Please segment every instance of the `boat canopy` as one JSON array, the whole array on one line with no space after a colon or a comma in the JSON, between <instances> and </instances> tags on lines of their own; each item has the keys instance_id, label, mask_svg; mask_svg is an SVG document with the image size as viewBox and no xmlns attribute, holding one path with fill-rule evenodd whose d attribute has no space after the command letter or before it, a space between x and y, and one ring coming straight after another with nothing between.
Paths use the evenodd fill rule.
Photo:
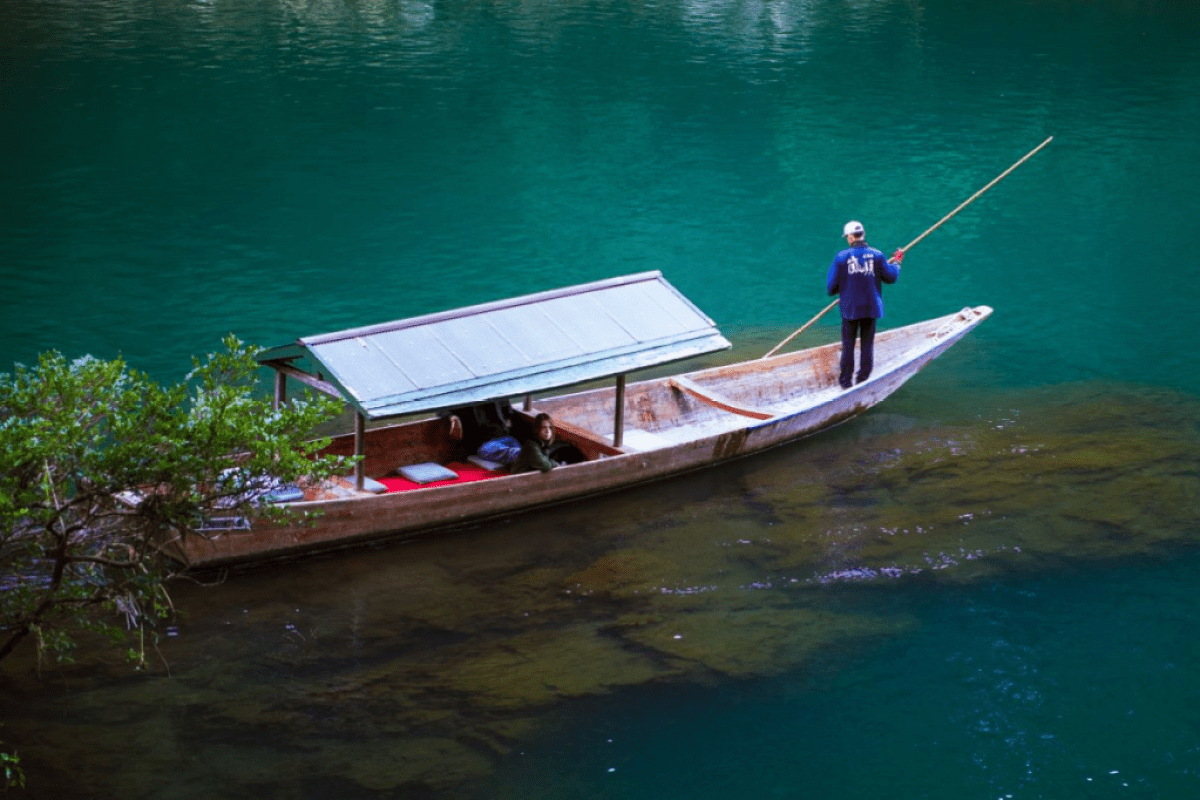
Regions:
<instances>
[{"instance_id":1,"label":"boat canopy","mask_svg":"<svg viewBox=\"0 0 1200 800\"><path fill-rule=\"evenodd\" d=\"M381 324L307 337L260 352L258 361L279 371L277 395L285 375L344 399L368 420L463 406L499 398L523 395L625 373L730 348L711 320L664 279L658 270L595 282ZM308 358L313 372L303 372L292 362Z\"/></svg>"}]
</instances>

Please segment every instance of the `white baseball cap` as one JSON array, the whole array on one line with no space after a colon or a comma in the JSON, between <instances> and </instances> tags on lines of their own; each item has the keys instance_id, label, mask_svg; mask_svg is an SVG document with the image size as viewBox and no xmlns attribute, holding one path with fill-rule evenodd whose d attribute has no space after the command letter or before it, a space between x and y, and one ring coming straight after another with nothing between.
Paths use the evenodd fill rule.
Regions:
<instances>
[{"instance_id":1,"label":"white baseball cap","mask_svg":"<svg viewBox=\"0 0 1200 800\"><path fill-rule=\"evenodd\" d=\"M854 236L860 236L866 233L861 222L853 220L846 223L843 229L843 237Z\"/></svg>"}]
</instances>

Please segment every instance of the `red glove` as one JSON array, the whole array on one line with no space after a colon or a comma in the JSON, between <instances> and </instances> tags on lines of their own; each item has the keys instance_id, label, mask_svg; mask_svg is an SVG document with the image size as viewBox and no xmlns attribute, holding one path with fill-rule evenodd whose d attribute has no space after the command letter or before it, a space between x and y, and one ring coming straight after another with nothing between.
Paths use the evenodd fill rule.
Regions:
<instances>
[{"instance_id":1,"label":"red glove","mask_svg":"<svg viewBox=\"0 0 1200 800\"><path fill-rule=\"evenodd\" d=\"M905 254L903 249L897 249L892 256L890 260L893 264L899 265L901 264Z\"/></svg>"}]
</instances>

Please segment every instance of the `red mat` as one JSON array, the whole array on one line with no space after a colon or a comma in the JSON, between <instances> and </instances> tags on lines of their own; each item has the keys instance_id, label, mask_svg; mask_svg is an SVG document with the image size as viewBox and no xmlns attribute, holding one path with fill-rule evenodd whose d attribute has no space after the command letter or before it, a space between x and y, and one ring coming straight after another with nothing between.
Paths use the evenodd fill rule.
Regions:
<instances>
[{"instance_id":1,"label":"red mat","mask_svg":"<svg viewBox=\"0 0 1200 800\"><path fill-rule=\"evenodd\" d=\"M376 479L387 488L388 493L402 492L417 489L473 482L501 476L508 473L501 471L490 472L473 464L460 462L453 462L444 466L458 474L458 479L438 481L420 484L398 476L387 477Z\"/></svg>"}]
</instances>

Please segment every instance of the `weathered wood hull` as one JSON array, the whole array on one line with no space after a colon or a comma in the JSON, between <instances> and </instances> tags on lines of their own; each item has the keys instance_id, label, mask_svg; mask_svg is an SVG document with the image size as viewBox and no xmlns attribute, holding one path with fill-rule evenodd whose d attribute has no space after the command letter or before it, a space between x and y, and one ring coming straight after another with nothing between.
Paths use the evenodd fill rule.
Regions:
<instances>
[{"instance_id":1,"label":"weathered wood hull","mask_svg":"<svg viewBox=\"0 0 1200 800\"><path fill-rule=\"evenodd\" d=\"M862 413L884 399L993 312L984 306L877 334L875 369L869 380L846 391L836 385L840 344L688 373L675 383L667 377L628 385L624 447L610 446L615 390L607 388L539 400L534 410L552 414L563 438L573 439L592 459L546 472L499 476L489 480L395 493L291 504L296 510L318 515L313 522L286 527L256 525L253 529L224 531L204 536L189 534L176 543L174 555L190 567L207 568L294 556L387 538L404 538L536 507L607 492L736 459L805 437ZM403 453L412 453L415 461L437 455L429 424L416 423L371 431L366 462L379 475Z\"/></svg>"}]
</instances>

